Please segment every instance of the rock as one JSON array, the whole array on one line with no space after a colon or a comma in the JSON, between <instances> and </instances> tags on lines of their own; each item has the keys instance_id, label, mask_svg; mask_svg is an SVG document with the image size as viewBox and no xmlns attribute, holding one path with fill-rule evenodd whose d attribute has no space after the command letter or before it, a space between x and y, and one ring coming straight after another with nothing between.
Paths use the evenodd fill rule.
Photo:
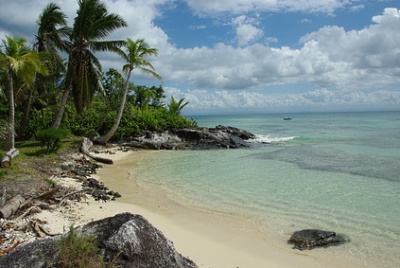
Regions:
<instances>
[{"instance_id":1,"label":"rock","mask_svg":"<svg viewBox=\"0 0 400 268\"><path fill-rule=\"evenodd\" d=\"M245 140L251 139L255 137L255 135L247 131L232 127L220 125L214 128L209 128L195 129L191 128L173 129L161 133L145 131L142 136L133 138L125 143L124 145L138 148L151 149L201 149L224 148L233 148L248 147Z\"/></svg>"},{"instance_id":2,"label":"rock","mask_svg":"<svg viewBox=\"0 0 400 268\"><path fill-rule=\"evenodd\" d=\"M304 250L305 249L312 249L316 247L324 247L332 245L338 245L343 243L347 241L344 237L340 235L336 235L336 233L331 231L326 231L314 229L307 229L303 230L294 232L288 241L289 244L294 244L294 249Z\"/></svg>"},{"instance_id":3,"label":"rock","mask_svg":"<svg viewBox=\"0 0 400 268\"><path fill-rule=\"evenodd\" d=\"M173 267L180 268L194 268L198 267L194 262L184 257L175 250L172 242L165 238L161 231L152 226L148 221L141 216L128 213L124 213L111 217L89 223L78 231L83 234L89 234L93 235L97 238L101 252L104 252L104 257L106 261L112 261L115 267L129 267L146 268L150 267L167 268ZM59 252L56 243L61 237L57 237L44 239L35 241L19 247L2 257L0 257L0 268L13 267L32 267L37 268L54 267L58 260L59 256Z\"/></svg>"}]
</instances>

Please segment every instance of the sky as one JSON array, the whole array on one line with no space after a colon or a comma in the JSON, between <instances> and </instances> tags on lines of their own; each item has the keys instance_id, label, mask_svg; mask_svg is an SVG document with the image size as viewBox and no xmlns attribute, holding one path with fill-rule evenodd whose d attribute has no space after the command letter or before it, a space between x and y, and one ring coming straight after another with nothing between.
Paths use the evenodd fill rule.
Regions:
<instances>
[{"instance_id":1,"label":"sky","mask_svg":"<svg viewBox=\"0 0 400 268\"><path fill-rule=\"evenodd\" d=\"M195 0L103 0L110 12L117 13L127 21L128 27L113 32L108 39L144 38L152 48L158 48L158 56L147 58L163 78L162 82L138 72L133 71L132 80L135 84L163 86L168 99L172 96L189 102L182 112L187 115L217 114L279 113L353 111L400 110L400 2L387 0ZM32 42L37 28L36 21L43 8L50 2L57 3L68 17L69 25L73 23L78 5L77 0L0 0L0 40L6 35L23 36ZM116 54L97 54L106 72L110 67L121 71L123 62Z\"/></svg>"}]
</instances>

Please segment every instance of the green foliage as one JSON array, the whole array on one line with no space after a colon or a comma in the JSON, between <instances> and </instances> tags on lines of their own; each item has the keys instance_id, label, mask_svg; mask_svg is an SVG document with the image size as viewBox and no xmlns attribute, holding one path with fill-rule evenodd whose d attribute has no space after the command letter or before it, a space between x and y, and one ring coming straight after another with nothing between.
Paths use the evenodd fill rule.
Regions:
<instances>
[{"instance_id":1,"label":"green foliage","mask_svg":"<svg viewBox=\"0 0 400 268\"><path fill-rule=\"evenodd\" d=\"M99 251L97 240L94 236L84 235L78 234L75 228L71 226L68 234L60 239L57 243L60 252L59 259L59 263L57 263L56 267L65 268L100 268L107 267L102 255Z\"/></svg>"},{"instance_id":2,"label":"green foliage","mask_svg":"<svg viewBox=\"0 0 400 268\"><path fill-rule=\"evenodd\" d=\"M178 101L177 102L173 96L171 96L170 102L168 105L168 109L170 114L175 115L180 115L182 109L187 105L188 105L188 102L184 102L184 98L183 98Z\"/></svg>"},{"instance_id":3,"label":"green foliage","mask_svg":"<svg viewBox=\"0 0 400 268\"><path fill-rule=\"evenodd\" d=\"M42 144L46 146L46 154L48 154L52 152L55 152L59 147L61 139L65 139L70 134L69 130L58 128L59 129L52 128L48 129L38 130L36 134L36 140L40 141Z\"/></svg>"},{"instance_id":4,"label":"green foliage","mask_svg":"<svg viewBox=\"0 0 400 268\"><path fill-rule=\"evenodd\" d=\"M123 95L126 81L124 77L116 69L110 68L103 76L102 81L107 100L108 109L117 111L120 105L121 99ZM135 87L133 83L130 82L128 86L128 92L133 92ZM135 97L131 95L128 95L128 102Z\"/></svg>"},{"instance_id":5,"label":"green foliage","mask_svg":"<svg viewBox=\"0 0 400 268\"><path fill-rule=\"evenodd\" d=\"M0 121L0 141L5 140L7 135L7 123L3 121Z\"/></svg>"},{"instance_id":6,"label":"green foliage","mask_svg":"<svg viewBox=\"0 0 400 268\"><path fill-rule=\"evenodd\" d=\"M34 136L35 132L39 129L46 129L50 128L55 117L55 110L49 107L46 107L39 110L35 110L32 112L31 119L28 126L26 130L25 136L30 137Z\"/></svg>"},{"instance_id":7,"label":"green foliage","mask_svg":"<svg viewBox=\"0 0 400 268\"><path fill-rule=\"evenodd\" d=\"M61 127L68 129L75 135L80 136L92 135L93 133L98 132L99 127L103 125L107 114L107 109L106 104L102 101L100 97L96 97L91 107L85 110L82 116L79 116L76 111L72 105L67 105L65 110L64 117L62 122Z\"/></svg>"}]
</instances>

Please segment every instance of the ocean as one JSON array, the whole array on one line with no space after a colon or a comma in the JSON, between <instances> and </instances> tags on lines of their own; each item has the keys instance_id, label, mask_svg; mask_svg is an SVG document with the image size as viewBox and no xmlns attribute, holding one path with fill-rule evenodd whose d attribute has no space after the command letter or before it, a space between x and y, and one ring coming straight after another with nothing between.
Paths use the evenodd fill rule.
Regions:
<instances>
[{"instance_id":1,"label":"ocean","mask_svg":"<svg viewBox=\"0 0 400 268\"><path fill-rule=\"evenodd\" d=\"M162 187L172 199L185 205L237 216L254 222L261 232L279 235L283 240L287 240L294 231L313 228L334 231L347 237L351 241L334 249L338 257L354 259L365 264L365 267L400 267L400 112L360 112L358 113L322 113L250 115L208 116L192 117L197 120L199 126L212 127L220 124L244 129L256 134L257 138L249 142L249 148L234 149L164 151L150 155L134 169L138 182L151 190L152 186ZM293 120L282 120L289 115Z\"/></svg>"}]
</instances>

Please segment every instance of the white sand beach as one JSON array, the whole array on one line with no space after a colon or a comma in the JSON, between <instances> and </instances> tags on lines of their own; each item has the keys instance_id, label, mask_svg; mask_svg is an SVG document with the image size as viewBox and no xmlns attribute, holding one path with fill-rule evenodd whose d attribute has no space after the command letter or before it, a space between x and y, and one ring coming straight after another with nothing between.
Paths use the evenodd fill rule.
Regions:
<instances>
[{"instance_id":1,"label":"white sand beach","mask_svg":"<svg viewBox=\"0 0 400 268\"><path fill-rule=\"evenodd\" d=\"M47 219L49 223L47 227L54 233L68 229L71 224L75 226L82 225L88 222L125 212L142 215L157 228L162 231L167 238L173 242L178 252L194 261L200 267L223 268L249 267L253 268L270 267L278 268L282 267L305 267L309 268L326 267L366 267L359 264L337 259L332 255L327 255L320 251L302 251L294 250L284 241L280 241L275 237L267 235L258 230L256 225L249 220L210 211L204 211L179 204L171 200L159 188L152 191L146 191L136 183L134 174L129 174L135 162L139 161L150 152L144 151L133 151L125 152L119 151L115 154L99 154L99 156L114 159L114 165L104 165L95 176L108 187L122 194L122 198L117 199L117 201L101 202L95 201L90 197L85 201L52 213L44 212L40 218ZM79 186L79 182L64 178L63 180L71 180L72 184Z\"/></svg>"}]
</instances>

